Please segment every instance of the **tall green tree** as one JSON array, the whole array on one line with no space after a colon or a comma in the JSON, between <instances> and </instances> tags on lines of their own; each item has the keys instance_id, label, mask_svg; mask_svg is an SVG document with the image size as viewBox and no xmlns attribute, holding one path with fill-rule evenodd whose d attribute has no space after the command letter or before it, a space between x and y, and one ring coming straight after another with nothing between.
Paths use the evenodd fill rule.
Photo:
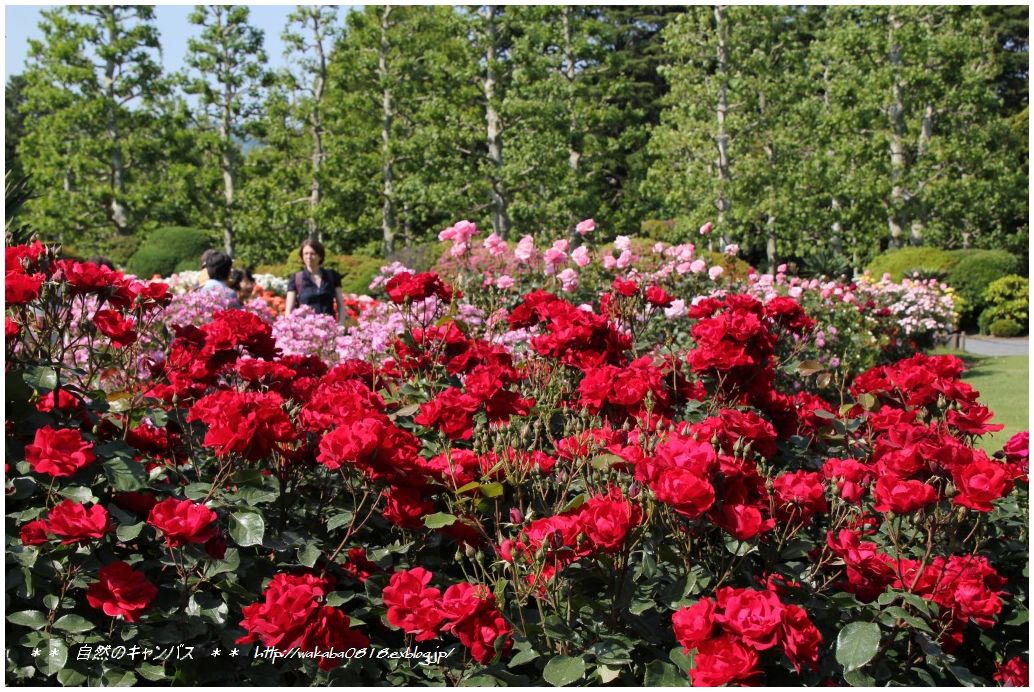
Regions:
<instances>
[{"instance_id":1,"label":"tall green tree","mask_svg":"<svg viewBox=\"0 0 1034 692\"><path fill-rule=\"evenodd\" d=\"M242 147L249 137L262 105L262 91L270 79L265 67L267 60L263 45L263 32L248 23L249 11L248 6L210 5L198 6L188 20L200 29L199 38L189 38L185 60L187 69L184 79L186 92L197 97L197 126L211 134L206 143L218 162L223 178L223 201L220 217L224 248L228 254L233 254L237 190L242 161Z\"/></svg>"},{"instance_id":2,"label":"tall green tree","mask_svg":"<svg viewBox=\"0 0 1034 692\"><path fill-rule=\"evenodd\" d=\"M156 101L168 89L156 58L159 46L152 8L145 6L69 6L42 12L41 40L31 40L22 109L26 125L25 137L20 141L20 157L35 193L27 208L31 224L45 237L57 240L94 243L102 248L134 234L157 191L151 170L142 160L141 151L149 147L154 131Z\"/></svg>"}]
</instances>

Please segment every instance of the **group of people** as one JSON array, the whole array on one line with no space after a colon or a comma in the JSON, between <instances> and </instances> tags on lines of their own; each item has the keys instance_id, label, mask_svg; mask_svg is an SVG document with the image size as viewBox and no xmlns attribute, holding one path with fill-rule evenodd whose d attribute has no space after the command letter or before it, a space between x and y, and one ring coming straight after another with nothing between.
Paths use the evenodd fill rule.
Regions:
<instances>
[{"instance_id":1,"label":"group of people","mask_svg":"<svg viewBox=\"0 0 1034 692\"><path fill-rule=\"evenodd\" d=\"M285 312L289 314L300 305L308 306L318 314L335 315L339 323L343 325L347 314L345 307L340 275L332 269L321 267L327 254L324 247L318 239L308 238L301 243L300 252L303 268L288 277ZM239 308L253 296L256 284L250 270L233 268L232 258L224 252L211 249L203 253L201 259L202 271L199 290L216 293L226 297L231 307Z\"/></svg>"}]
</instances>

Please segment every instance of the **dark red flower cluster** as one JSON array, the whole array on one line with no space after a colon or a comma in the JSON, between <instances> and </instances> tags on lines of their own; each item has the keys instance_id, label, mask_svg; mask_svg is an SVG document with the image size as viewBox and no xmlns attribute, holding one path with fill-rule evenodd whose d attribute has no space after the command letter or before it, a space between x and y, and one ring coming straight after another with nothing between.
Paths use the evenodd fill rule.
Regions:
<instances>
[{"instance_id":1,"label":"dark red flower cluster","mask_svg":"<svg viewBox=\"0 0 1034 692\"><path fill-rule=\"evenodd\" d=\"M536 520L521 530L517 539L505 539L498 550L505 561L526 564L535 572L528 577L530 582L540 584L551 579L557 571L577 560L596 553L614 553L622 548L629 534L642 520L642 509L638 504L626 498L615 488L608 493L592 497L580 506L564 513Z\"/></svg>"},{"instance_id":2,"label":"dark red flower cluster","mask_svg":"<svg viewBox=\"0 0 1034 692\"><path fill-rule=\"evenodd\" d=\"M715 452L709 438L700 439L696 426L687 426L684 432L673 432L657 445L652 455L636 466L636 478L650 487L659 501L669 505L679 514L691 520L698 519L706 513L711 521L739 540L748 540L773 528L776 521L769 515L770 501L764 478L758 473L757 462Z\"/></svg>"},{"instance_id":3,"label":"dark red flower cluster","mask_svg":"<svg viewBox=\"0 0 1034 692\"><path fill-rule=\"evenodd\" d=\"M366 647L370 641L362 632L351 628L349 618L340 609L320 604L333 587L329 581L309 574L297 575L277 573L263 591L263 601L246 606L242 610L244 617L240 624L248 632L235 643L243 644L259 641L266 647L274 647L283 651L294 648L304 652L335 649L339 651ZM320 658L319 667L324 670L332 669L343 661L339 658Z\"/></svg>"},{"instance_id":4,"label":"dark red flower cluster","mask_svg":"<svg viewBox=\"0 0 1034 692\"><path fill-rule=\"evenodd\" d=\"M40 271L40 259L46 256L46 248L37 240L31 246L11 246L5 247L5 304L10 305L19 305L29 302L38 298L42 285L46 278L46 274Z\"/></svg>"},{"instance_id":5,"label":"dark red flower cluster","mask_svg":"<svg viewBox=\"0 0 1034 692\"><path fill-rule=\"evenodd\" d=\"M1000 682L1003 686L1014 687L1029 687L1029 665L1021 657L1014 657L1008 661L1000 664L996 672L993 677L994 681Z\"/></svg>"},{"instance_id":6,"label":"dark red flower cluster","mask_svg":"<svg viewBox=\"0 0 1034 692\"><path fill-rule=\"evenodd\" d=\"M783 604L775 592L725 587L717 590L715 598L704 598L692 606L682 608L673 615L672 622L675 635L686 651L696 650L690 676L694 686L718 686L731 683L756 684L760 674L760 654L779 645L791 664L800 672L802 664L817 670L818 650L823 638L804 610L795 604Z\"/></svg>"},{"instance_id":7,"label":"dark red flower cluster","mask_svg":"<svg viewBox=\"0 0 1034 692\"><path fill-rule=\"evenodd\" d=\"M595 414L605 410L611 420L618 426L627 420L645 418L649 409L653 415L665 416L670 413L669 397L663 371L653 364L651 356L643 356L622 367L604 364L598 367L587 367L578 389L579 397L578 404Z\"/></svg>"},{"instance_id":8,"label":"dark red flower cluster","mask_svg":"<svg viewBox=\"0 0 1034 692\"><path fill-rule=\"evenodd\" d=\"M103 537L113 530L107 510L100 504L89 506L69 500L65 500L50 510L45 521L32 522L32 527L29 531L30 537L35 538L32 543L41 543L45 541L45 534L49 533L61 539L62 544L86 543ZM23 543L26 534L23 526ZM42 533L44 540L39 540Z\"/></svg>"},{"instance_id":9,"label":"dark red flower cluster","mask_svg":"<svg viewBox=\"0 0 1034 692\"><path fill-rule=\"evenodd\" d=\"M434 272L419 273L414 275L408 272L402 272L389 279L385 286L385 290L393 303L400 304L409 301L417 301L425 299L433 295L447 303L451 301L454 297L458 298L463 295L447 284Z\"/></svg>"},{"instance_id":10,"label":"dark red flower cluster","mask_svg":"<svg viewBox=\"0 0 1034 692\"><path fill-rule=\"evenodd\" d=\"M187 422L200 421L208 425L203 444L212 448L220 458L233 452L249 460L257 461L267 457L275 450L283 452L286 446L294 442L297 437L293 424L283 409L283 398L275 392L239 392L231 390L219 390L200 399L191 407Z\"/></svg>"},{"instance_id":11,"label":"dark red flower cluster","mask_svg":"<svg viewBox=\"0 0 1034 692\"><path fill-rule=\"evenodd\" d=\"M622 365L628 362L625 353L632 345L631 336L617 330L605 316L577 307L553 294L542 291L535 291L524 296L522 302L511 311L508 320L513 329L538 325L546 332L531 339L531 347L541 356L556 359L563 364L580 368L598 367L605 364Z\"/></svg>"},{"instance_id":12,"label":"dark red flower cluster","mask_svg":"<svg viewBox=\"0 0 1034 692\"><path fill-rule=\"evenodd\" d=\"M383 600L387 608L387 619L389 623L414 636L416 641L424 641L436 638L442 631L454 634L479 663L488 663L494 658L496 642L500 637L505 637L502 650L507 652L512 646L511 627L498 610L494 596L484 585L461 582L448 587L444 594L430 584L434 575L421 567L394 573L383 591Z\"/></svg>"}]
</instances>

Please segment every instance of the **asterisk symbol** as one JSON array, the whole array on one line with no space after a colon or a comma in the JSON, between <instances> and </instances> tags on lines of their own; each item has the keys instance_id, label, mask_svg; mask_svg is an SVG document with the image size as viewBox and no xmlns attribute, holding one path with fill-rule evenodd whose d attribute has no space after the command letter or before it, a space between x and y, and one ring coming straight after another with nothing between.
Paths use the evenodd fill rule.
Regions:
<instances>
[{"instance_id":1,"label":"asterisk symbol","mask_svg":"<svg viewBox=\"0 0 1034 692\"><path fill-rule=\"evenodd\" d=\"M213 657L217 657L221 655L221 651L219 648L215 648L212 652L211 654Z\"/></svg>"},{"instance_id":2,"label":"asterisk symbol","mask_svg":"<svg viewBox=\"0 0 1034 692\"><path fill-rule=\"evenodd\" d=\"M234 657L238 655L238 653L239 653L237 648L235 648L231 650L229 654L232 657Z\"/></svg>"},{"instance_id":3,"label":"asterisk symbol","mask_svg":"<svg viewBox=\"0 0 1034 692\"><path fill-rule=\"evenodd\" d=\"M60 651L59 650L55 648L50 650L50 656L52 657L56 657L60 655Z\"/></svg>"},{"instance_id":4,"label":"asterisk symbol","mask_svg":"<svg viewBox=\"0 0 1034 692\"><path fill-rule=\"evenodd\" d=\"M38 648L34 648L31 652L31 655L34 656L34 657L39 655L40 654L40 650Z\"/></svg>"}]
</instances>

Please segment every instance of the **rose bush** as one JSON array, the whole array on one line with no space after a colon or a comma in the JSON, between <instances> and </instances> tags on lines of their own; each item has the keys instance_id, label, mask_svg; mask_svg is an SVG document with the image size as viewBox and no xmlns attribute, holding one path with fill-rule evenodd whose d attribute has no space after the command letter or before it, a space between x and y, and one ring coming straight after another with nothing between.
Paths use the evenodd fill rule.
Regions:
<instances>
[{"instance_id":1,"label":"rose bush","mask_svg":"<svg viewBox=\"0 0 1034 692\"><path fill-rule=\"evenodd\" d=\"M348 345L367 358L286 352L266 318L232 309L165 327L169 290L55 256L43 245L7 248L7 317L7 680L13 684L389 684L870 685L1013 684L1027 682L1027 434L990 457L972 444L996 425L952 356L880 357L858 373L809 359L823 316L790 290L766 296L708 271L687 247L658 249L658 268L636 270L644 251L625 238L592 269L591 250L555 243L542 253L529 237L516 245L513 285L389 269L380 282L387 297L375 309L391 333ZM447 235L461 260L476 244L473 224L456 224ZM540 253L553 270L531 282L531 262ZM437 661L393 655L407 650L449 652ZM259 655L267 646L308 654L279 660ZM836 310L869 310L839 295ZM511 252L498 238L487 252Z\"/></svg>"}]
</instances>

